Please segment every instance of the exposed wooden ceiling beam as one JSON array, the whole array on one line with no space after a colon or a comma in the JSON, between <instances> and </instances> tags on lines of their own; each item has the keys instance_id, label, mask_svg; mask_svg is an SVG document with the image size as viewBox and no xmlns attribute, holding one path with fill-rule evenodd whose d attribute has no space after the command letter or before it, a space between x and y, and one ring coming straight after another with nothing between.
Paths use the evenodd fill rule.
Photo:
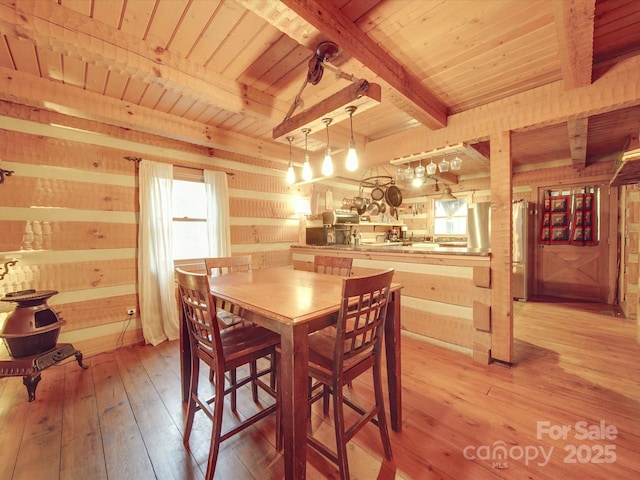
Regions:
<instances>
[{"instance_id":1,"label":"exposed wooden ceiling beam","mask_svg":"<svg viewBox=\"0 0 640 480\"><path fill-rule=\"evenodd\" d=\"M566 91L562 81L534 89L452 116L447 129L433 130L421 127L367 143L364 147L357 146L362 169L386 163L393 158L430 150L461 141L473 143L487 138L492 132L523 129L566 122L570 118L586 117L626 107L640 105L640 58L632 58L620 63L617 68L607 72L596 82L583 88ZM261 141L245 136L215 129L190 121L56 82L39 78L8 69L0 68L0 99L20 103L38 108L50 108L78 118L84 118L135 130L260 158L285 162L289 157L288 145ZM342 167L336 166L336 177L347 172Z\"/></svg>"},{"instance_id":2,"label":"exposed wooden ceiling beam","mask_svg":"<svg viewBox=\"0 0 640 480\"><path fill-rule=\"evenodd\" d=\"M58 82L0 67L0 99L31 106L35 108L54 111L74 117L95 121L165 137L172 139L260 158L287 163L289 156L288 145L265 141L204 125L200 123L153 110Z\"/></svg>"},{"instance_id":3,"label":"exposed wooden ceiling beam","mask_svg":"<svg viewBox=\"0 0 640 480\"><path fill-rule=\"evenodd\" d=\"M372 72L391 87L383 92L384 99L393 102L396 106L427 127L433 129L438 129L447 125L448 108L417 78L350 20L331 2L316 0L283 0L279 3L268 0L236 0L241 4L276 27L299 43L308 47L311 51L315 51L319 33L338 44L339 48L352 56L364 65L365 69ZM310 25L305 28L298 22L294 20L297 16L301 17Z\"/></svg>"},{"instance_id":4,"label":"exposed wooden ceiling beam","mask_svg":"<svg viewBox=\"0 0 640 480\"><path fill-rule=\"evenodd\" d=\"M87 22L86 16L56 3L35 1L9 5L0 3L0 33L32 40L41 50L74 57L150 84L159 85L171 92L189 96L194 100L212 104L222 109L264 121L279 122L289 108L288 104L250 86L226 78L167 50L155 48L136 37L98 22Z\"/></svg>"},{"instance_id":5,"label":"exposed wooden ceiling beam","mask_svg":"<svg viewBox=\"0 0 640 480\"><path fill-rule=\"evenodd\" d=\"M570 119L567 121L568 131L568 136L571 155L572 164L575 169L583 169L586 165L587 138L588 126L588 118L579 118L577 119Z\"/></svg>"},{"instance_id":6,"label":"exposed wooden ceiling beam","mask_svg":"<svg viewBox=\"0 0 640 480\"><path fill-rule=\"evenodd\" d=\"M326 99L284 121L273 129L273 139L279 139L295 131L299 131L303 128L308 128L315 133L324 130L322 119L327 117L337 122L349 117L345 109L346 105L357 107L359 113L380 103L381 97L381 90L379 85L367 83L364 79L357 83L353 83Z\"/></svg>"},{"instance_id":7,"label":"exposed wooden ceiling beam","mask_svg":"<svg viewBox=\"0 0 640 480\"><path fill-rule=\"evenodd\" d=\"M570 89L582 87L588 85L592 82L593 57L593 43L595 8L596 0L566 0L561 2L554 2L554 8L556 28L559 46L559 55L565 88Z\"/></svg>"},{"instance_id":8,"label":"exposed wooden ceiling beam","mask_svg":"<svg viewBox=\"0 0 640 480\"><path fill-rule=\"evenodd\" d=\"M450 116L447 129L431 130L420 127L367 143L365 159L371 166L386 162L393 158L430 150L462 141L472 143L486 139L492 132L514 130L520 130L565 122L572 118L588 117L622 108L640 105L640 78L637 74L640 69L640 56L621 61L617 67L606 72L595 82L585 87L566 91L562 81L535 88L486 105Z\"/></svg>"}]
</instances>

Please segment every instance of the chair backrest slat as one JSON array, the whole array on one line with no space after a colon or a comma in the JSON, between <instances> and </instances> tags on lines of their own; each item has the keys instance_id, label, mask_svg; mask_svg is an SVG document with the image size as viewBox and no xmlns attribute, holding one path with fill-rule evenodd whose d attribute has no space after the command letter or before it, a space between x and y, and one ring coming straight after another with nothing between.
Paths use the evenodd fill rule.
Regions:
<instances>
[{"instance_id":1,"label":"chair backrest slat","mask_svg":"<svg viewBox=\"0 0 640 480\"><path fill-rule=\"evenodd\" d=\"M363 277L352 277L343 279L342 300L338 318L336 350L334 356L337 363L337 368L342 368L343 364L353 357L369 354L374 355L380 347L394 270L390 269L381 273Z\"/></svg>"},{"instance_id":2,"label":"chair backrest slat","mask_svg":"<svg viewBox=\"0 0 640 480\"><path fill-rule=\"evenodd\" d=\"M208 274L217 276L235 272L252 271L252 259L251 255L243 255L241 256L215 257L208 257L204 259L206 270ZM237 316L241 317L244 312L240 307L230 302L217 298L216 305L218 309L227 311Z\"/></svg>"},{"instance_id":3,"label":"chair backrest slat","mask_svg":"<svg viewBox=\"0 0 640 480\"><path fill-rule=\"evenodd\" d=\"M243 255L241 256L215 257L205 258L205 265L208 273L214 275L222 275L228 273L239 271L252 271L252 259L251 255Z\"/></svg>"},{"instance_id":4,"label":"chair backrest slat","mask_svg":"<svg viewBox=\"0 0 640 480\"><path fill-rule=\"evenodd\" d=\"M178 284L179 299L181 303L182 313L186 322L192 347L198 349L198 355L206 355L211 357L216 364L222 351L219 323L216 319L215 303L211 295L207 275L188 272L176 267L175 271Z\"/></svg>"},{"instance_id":5,"label":"chair backrest slat","mask_svg":"<svg viewBox=\"0 0 640 480\"><path fill-rule=\"evenodd\" d=\"M333 275L338 275L346 277L350 276L351 272L353 259L349 257L342 257L320 256L314 256L314 272Z\"/></svg>"}]
</instances>

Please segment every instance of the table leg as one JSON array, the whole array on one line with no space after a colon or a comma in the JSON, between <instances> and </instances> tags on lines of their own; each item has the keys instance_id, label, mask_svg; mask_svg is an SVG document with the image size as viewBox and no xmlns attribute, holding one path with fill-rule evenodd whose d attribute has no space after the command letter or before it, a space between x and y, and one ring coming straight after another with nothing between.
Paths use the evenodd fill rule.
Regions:
<instances>
[{"instance_id":1,"label":"table leg","mask_svg":"<svg viewBox=\"0 0 640 480\"><path fill-rule=\"evenodd\" d=\"M389 404L391 420L391 426L394 431L400 432L402 428L402 393L401 370L401 322L400 309L401 305L400 298L401 296L400 291L393 291L390 296L390 300L385 321L385 347L387 370L387 374L389 397Z\"/></svg>"},{"instance_id":2,"label":"table leg","mask_svg":"<svg viewBox=\"0 0 640 480\"><path fill-rule=\"evenodd\" d=\"M306 478L307 409L308 357L308 328L304 325L289 325L281 332L281 355L280 364L281 374L280 397L282 404L283 439L285 472L285 479L292 480L301 480Z\"/></svg>"}]
</instances>

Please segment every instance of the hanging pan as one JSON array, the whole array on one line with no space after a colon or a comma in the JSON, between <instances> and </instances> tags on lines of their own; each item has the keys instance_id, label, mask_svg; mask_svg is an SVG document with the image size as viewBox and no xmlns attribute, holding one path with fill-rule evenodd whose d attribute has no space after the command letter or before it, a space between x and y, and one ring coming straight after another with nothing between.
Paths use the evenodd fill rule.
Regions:
<instances>
[{"instance_id":1,"label":"hanging pan","mask_svg":"<svg viewBox=\"0 0 640 480\"><path fill-rule=\"evenodd\" d=\"M385 194L384 190L380 187L376 187L372 189L371 194L371 198L375 201L379 201L383 199Z\"/></svg>"},{"instance_id":2,"label":"hanging pan","mask_svg":"<svg viewBox=\"0 0 640 480\"><path fill-rule=\"evenodd\" d=\"M385 197L386 201L389 205L398 208L402 203L402 193L400 189L395 185L390 185L387 189L385 193Z\"/></svg>"},{"instance_id":3,"label":"hanging pan","mask_svg":"<svg viewBox=\"0 0 640 480\"><path fill-rule=\"evenodd\" d=\"M372 216L377 216L380 212L380 206L377 202L373 201L368 205L367 209L367 213Z\"/></svg>"}]
</instances>

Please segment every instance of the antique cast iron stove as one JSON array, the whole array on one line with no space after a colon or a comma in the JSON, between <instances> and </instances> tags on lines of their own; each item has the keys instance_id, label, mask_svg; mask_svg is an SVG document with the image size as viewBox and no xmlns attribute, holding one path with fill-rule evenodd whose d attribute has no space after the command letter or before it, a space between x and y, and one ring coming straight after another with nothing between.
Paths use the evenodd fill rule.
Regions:
<instances>
[{"instance_id":1,"label":"antique cast iron stove","mask_svg":"<svg viewBox=\"0 0 640 480\"><path fill-rule=\"evenodd\" d=\"M70 344L57 344L60 329L66 322L57 315L47 304L47 300L58 292L54 290L37 291L33 290L24 290L8 294L0 300L17 304L15 310L8 315L4 323L0 328L0 337L4 342L11 359L0 360L0 377L9 376L23 376L23 382L27 389L30 401L34 401L36 387L41 378L40 372L46 368L74 355L82 368L88 368L82 364L82 354Z\"/></svg>"}]
</instances>

